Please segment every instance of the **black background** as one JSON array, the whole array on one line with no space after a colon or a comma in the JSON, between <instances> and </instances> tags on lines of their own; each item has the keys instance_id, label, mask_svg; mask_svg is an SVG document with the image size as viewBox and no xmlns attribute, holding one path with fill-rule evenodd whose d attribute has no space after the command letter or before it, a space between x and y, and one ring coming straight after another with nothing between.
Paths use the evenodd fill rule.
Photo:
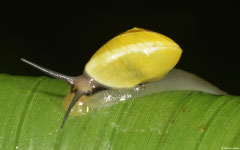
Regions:
<instances>
[{"instance_id":1,"label":"black background","mask_svg":"<svg viewBox=\"0 0 240 150\"><path fill-rule=\"evenodd\" d=\"M178 43L182 48L184 52L177 67L194 73L200 76L228 92L236 95L240 95L240 86L239 33L239 26L238 22L240 18L237 5L230 1L225 1L221 3L218 1L208 1L199 3L187 1L159 1L155 2L147 1L127 2L119 1L105 2L101 1L77 2L79 3L50 1L38 3L39 2L23 2L18 1L0 5L0 73L16 75L41 76L44 74L19 61L22 57L41 65L59 72L73 76L81 75L85 65L97 49L114 36L118 34L134 27L139 27L155 31L168 36Z\"/></svg>"}]
</instances>

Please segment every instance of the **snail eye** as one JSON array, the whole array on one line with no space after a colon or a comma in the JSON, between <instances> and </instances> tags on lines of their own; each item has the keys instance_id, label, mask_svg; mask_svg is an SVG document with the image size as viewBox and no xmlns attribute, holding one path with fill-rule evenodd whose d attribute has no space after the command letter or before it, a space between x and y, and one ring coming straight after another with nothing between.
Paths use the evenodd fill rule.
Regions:
<instances>
[{"instance_id":1,"label":"snail eye","mask_svg":"<svg viewBox=\"0 0 240 150\"><path fill-rule=\"evenodd\" d=\"M92 92L91 91L87 91L86 94L86 96L88 96L92 95Z\"/></svg>"}]
</instances>

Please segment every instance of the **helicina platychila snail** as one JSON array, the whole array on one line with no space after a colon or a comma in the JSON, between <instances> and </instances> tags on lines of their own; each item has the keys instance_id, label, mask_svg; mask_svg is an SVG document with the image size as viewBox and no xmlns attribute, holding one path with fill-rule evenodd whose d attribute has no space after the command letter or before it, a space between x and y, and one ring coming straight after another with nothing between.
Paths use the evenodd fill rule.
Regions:
<instances>
[{"instance_id":1,"label":"helicina platychila snail","mask_svg":"<svg viewBox=\"0 0 240 150\"><path fill-rule=\"evenodd\" d=\"M132 97L138 97L135 95L146 95L146 94L156 90L154 82L158 81L165 77L172 68L176 65L180 58L182 51L180 47L171 39L161 34L140 28L133 28L113 38L100 48L92 57L86 65L84 72L81 76L73 77L67 76L50 70L24 59L21 60L46 73L51 76L63 80L71 85L71 91L65 99L62 106L67 109L61 127L62 129L69 114L74 106L77 108L72 112L79 113L87 112L89 107L94 108L104 107L125 99ZM102 94L93 94L101 88L110 89L106 91L101 92ZM145 84L146 84L146 88L140 92L137 90ZM102 95L102 100L98 95ZM78 102L77 106L74 105ZM81 107L80 109L76 107Z\"/></svg>"}]
</instances>

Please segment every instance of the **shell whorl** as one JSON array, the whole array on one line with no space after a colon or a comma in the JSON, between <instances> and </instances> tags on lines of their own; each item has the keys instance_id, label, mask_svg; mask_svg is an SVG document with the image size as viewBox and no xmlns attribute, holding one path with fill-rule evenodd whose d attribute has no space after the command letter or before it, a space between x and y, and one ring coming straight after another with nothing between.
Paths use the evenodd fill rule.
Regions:
<instances>
[{"instance_id":1,"label":"shell whorl","mask_svg":"<svg viewBox=\"0 0 240 150\"><path fill-rule=\"evenodd\" d=\"M128 88L133 87L140 83L158 80L164 77L177 63L180 58L182 51L180 47L171 39L161 34L147 30L139 28L133 28L115 37L108 42L99 49L92 57L85 67L87 74L93 78L99 83L109 87L118 88Z\"/></svg>"}]
</instances>

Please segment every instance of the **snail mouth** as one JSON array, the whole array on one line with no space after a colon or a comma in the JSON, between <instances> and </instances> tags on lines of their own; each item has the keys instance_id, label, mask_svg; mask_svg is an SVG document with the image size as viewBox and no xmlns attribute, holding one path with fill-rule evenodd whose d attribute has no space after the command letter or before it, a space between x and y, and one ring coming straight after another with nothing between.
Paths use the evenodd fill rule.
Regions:
<instances>
[{"instance_id":1,"label":"snail mouth","mask_svg":"<svg viewBox=\"0 0 240 150\"><path fill-rule=\"evenodd\" d=\"M73 107L83 94L81 91L77 90L76 92L75 90L75 95L72 100L67 110L67 112L66 112L62 122L61 129L62 129L71 111L71 110Z\"/></svg>"}]
</instances>

